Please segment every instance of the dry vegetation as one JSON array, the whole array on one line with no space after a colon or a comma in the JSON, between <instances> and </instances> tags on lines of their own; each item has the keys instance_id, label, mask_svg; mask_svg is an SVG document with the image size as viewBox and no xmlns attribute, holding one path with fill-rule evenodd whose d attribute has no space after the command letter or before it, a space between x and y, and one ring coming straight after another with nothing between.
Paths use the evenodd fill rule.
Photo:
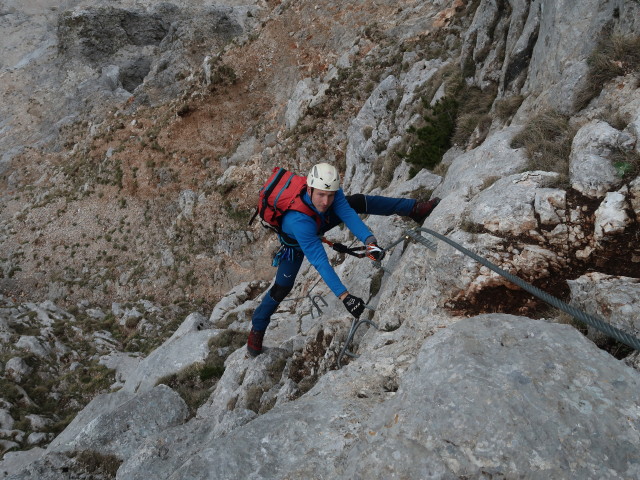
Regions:
<instances>
[{"instance_id":1,"label":"dry vegetation","mask_svg":"<svg viewBox=\"0 0 640 480\"><path fill-rule=\"evenodd\" d=\"M571 144L577 130L569 123L569 117L554 111L545 111L531 118L527 124L523 127L522 131L515 136L512 142L512 148L525 148L529 161L528 170L539 170L556 172L561 175L560 183L567 184L569 172L569 157L571 150Z\"/></svg>"},{"instance_id":2,"label":"dry vegetation","mask_svg":"<svg viewBox=\"0 0 640 480\"><path fill-rule=\"evenodd\" d=\"M577 93L574 108L579 111L586 107L592 99L599 95L604 85L614 78L632 73L637 75L640 71L640 36L622 36L617 34L610 28L605 28L601 34L598 44L588 59L589 71L587 79L582 89Z\"/></svg>"}]
</instances>

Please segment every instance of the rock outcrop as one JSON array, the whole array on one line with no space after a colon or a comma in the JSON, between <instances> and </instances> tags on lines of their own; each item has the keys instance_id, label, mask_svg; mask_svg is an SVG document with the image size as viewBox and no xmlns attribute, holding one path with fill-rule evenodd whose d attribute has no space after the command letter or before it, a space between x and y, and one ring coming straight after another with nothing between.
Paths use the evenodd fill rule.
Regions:
<instances>
[{"instance_id":1,"label":"rock outcrop","mask_svg":"<svg viewBox=\"0 0 640 480\"><path fill-rule=\"evenodd\" d=\"M2 192L8 200L0 209L0 242L7 252L0 260L0 473L9 480L76 478L108 479L365 478L640 478L639 354L559 313L424 229L434 230L515 275L634 336L640 335L640 252L637 241L640 230L640 92L634 79L640 65L627 66L579 111L575 100L590 77L590 57L605 34L640 36L640 3L619 1L570 3L530 0L463 2L364 2L356 8L328 0L243 4L234 0L214 7L192 2L106 6L69 2L42 17L8 2L0 11L10 33L24 20L44 19L43 41L22 52L13 38L0 72L8 115L0 125ZM248 357L244 345L252 314L270 285L269 256L278 242L246 224L262 179L275 163L302 170L318 160L336 161L344 172L344 188L352 193L443 199L421 226L400 216L367 216L364 221L388 252L381 265L328 251L329 259L343 282L370 305L349 346L344 344L355 322L306 261L294 288L271 319L262 356ZM408 161L426 124L441 133L429 117L438 101L452 97L467 119L447 135L452 144L432 172ZM558 172L533 166L543 153L516 141L531 127L532 115L551 110L567 116L566 158ZM26 77L40 84L40 97L17 87ZM350 243L350 232L342 226L328 233L333 240ZM424 243L409 240L408 228L423 227ZM44 151L17 155L31 142ZM500 105L519 98L506 115ZM482 119L472 116L487 102ZM74 297L90 291L92 301Z\"/></svg>"}]
</instances>

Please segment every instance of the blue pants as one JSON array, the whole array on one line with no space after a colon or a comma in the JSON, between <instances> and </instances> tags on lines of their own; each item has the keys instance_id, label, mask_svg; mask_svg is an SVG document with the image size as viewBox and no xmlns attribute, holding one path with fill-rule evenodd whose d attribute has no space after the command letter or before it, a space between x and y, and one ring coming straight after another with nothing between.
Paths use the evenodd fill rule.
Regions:
<instances>
[{"instance_id":1,"label":"blue pants","mask_svg":"<svg viewBox=\"0 0 640 480\"><path fill-rule=\"evenodd\" d=\"M252 318L252 326L255 331L262 332L266 330L270 322L271 317L280 303L292 289L297 275L304 259L304 255L300 249L294 249L291 256L281 258L276 274L274 285L263 298L262 302L254 312ZM394 214L409 215L417 200L355 194L346 197L350 205L357 213L388 216ZM323 226L319 234L323 234L342 223L334 214L334 220Z\"/></svg>"}]
</instances>

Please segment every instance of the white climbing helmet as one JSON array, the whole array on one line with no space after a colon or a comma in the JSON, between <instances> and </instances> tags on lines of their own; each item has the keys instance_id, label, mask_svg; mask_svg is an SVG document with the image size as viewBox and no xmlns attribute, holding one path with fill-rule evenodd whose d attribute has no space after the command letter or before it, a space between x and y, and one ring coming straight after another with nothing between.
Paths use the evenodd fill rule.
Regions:
<instances>
[{"instance_id":1,"label":"white climbing helmet","mask_svg":"<svg viewBox=\"0 0 640 480\"><path fill-rule=\"evenodd\" d=\"M337 191L340 187L340 177L337 168L327 163L321 163L313 166L307 177L307 184L309 187L327 191Z\"/></svg>"}]
</instances>

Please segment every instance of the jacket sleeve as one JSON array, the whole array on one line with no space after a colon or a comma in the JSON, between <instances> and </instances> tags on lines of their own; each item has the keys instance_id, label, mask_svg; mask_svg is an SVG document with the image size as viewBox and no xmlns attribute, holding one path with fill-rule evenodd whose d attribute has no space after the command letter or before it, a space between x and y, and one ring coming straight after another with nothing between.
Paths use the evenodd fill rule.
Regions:
<instances>
[{"instance_id":1,"label":"jacket sleeve","mask_svg":"<svg viewBox=\"0 0 640 480\"><path fill-rule=\"evenodd\" d=\"M282 227L284 232L288 235L293 237L298 243L304 254L310 263L319 273L324 281L335 295L339 296L347 291L345 287L329 262L326 252L318 235L316 221L308 215L295 211L288 211L284 217Z\"/></svg>"},{"instance_id":2,"label":"jacket sleeve","mask_svg":"<svg viewBox=\"0 0 640 480\"><path fill-rule=\"evenodd\" d=\"M361 242L366 243L367 238L373 235L372 233L349 204L341 188L336 194L332 208L334 212L344 223L347 227Z\"/></svg>"}]
</instances>

